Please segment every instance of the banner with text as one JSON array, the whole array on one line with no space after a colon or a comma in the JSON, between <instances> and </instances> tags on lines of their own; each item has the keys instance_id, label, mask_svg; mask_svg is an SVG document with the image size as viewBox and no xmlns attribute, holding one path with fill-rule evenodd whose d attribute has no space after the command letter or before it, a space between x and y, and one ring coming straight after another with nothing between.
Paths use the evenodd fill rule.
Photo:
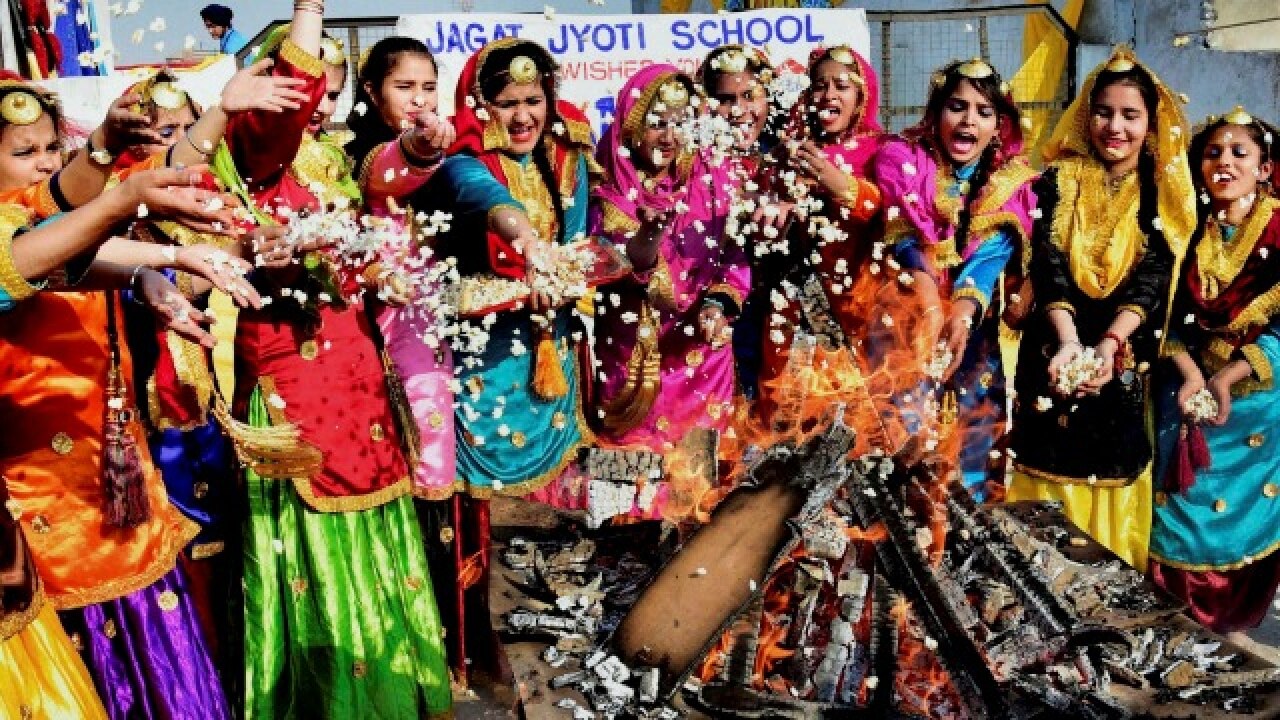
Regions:
<instances>
[{"instance_id":1,"label":"banner with text","mask_svg":"<svg viewBox=\"0 0 1280 720\"><path fill-rule=\"evenodd\" d=\"M489 13L404 15L398 19L397 34L418 38L426 43L440 65L440 110L451 115L457 77L468 58L490 40L511 36L534 40L549 49L561 67L562 96L582 108L592 120L597 131L612 118L615 97L624 83L643 66L665 61L693 75L708 51L725 44L742 44L764 49L780 72L804 73L810 49L818 45L848 45L866 56L870 41L865 12L861 9L798 9L790 10L766 10L721 14L607 15L542 15Z\"/></svg>"}]
</instances>

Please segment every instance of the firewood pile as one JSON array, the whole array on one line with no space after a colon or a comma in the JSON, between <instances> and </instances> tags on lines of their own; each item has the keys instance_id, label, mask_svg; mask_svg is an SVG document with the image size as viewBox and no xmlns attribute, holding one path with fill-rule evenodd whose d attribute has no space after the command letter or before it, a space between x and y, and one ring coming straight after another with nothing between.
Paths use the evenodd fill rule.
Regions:
<instances>
[{"instance_id":1,"label":"firewood pile","mask_svg":"<svg viewBox=\"0 0 1280 720\"><path fill-rule=\"evenodd\" d=\"M517 590L516 603L499 618L507 643L539 646L537 677L546 687L526 688L525 702L558 708L564 717L800 717L1090 718L1275 716L1280 713L1280 669L1198 626L1150 582L1068 523L1053 503L977 506L945 467L928 457L911 463L876 455L852 458L853 433L836 418L827 432L798 447L783 445L757 451L747 480L721 502L707 523L678 545L676 534L645 523L538 539L512 538L500 555L502 571Z\"/></svg>"}]
</instances>

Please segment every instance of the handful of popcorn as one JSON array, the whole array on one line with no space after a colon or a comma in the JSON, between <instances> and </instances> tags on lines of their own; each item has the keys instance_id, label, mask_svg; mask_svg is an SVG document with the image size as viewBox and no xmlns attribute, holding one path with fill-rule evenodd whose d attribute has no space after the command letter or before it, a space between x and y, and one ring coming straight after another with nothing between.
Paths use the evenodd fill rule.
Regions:
<instances>
[{"instance_id":1,"label":"handful of popcorn","mask_svg":"<svg viewBox=\"0 0 1280 720\"><path fill-rule=\"evenodd\" d=\"M1219 410L1219 405L1209 390L1202 388L1187 400L1183 407L1183 411L1192 422L1202 424L1218 416Z\"/></svg>"},{"instance_id":2,"label":"handful of popcorn","mask_svg":"<svg viewBox=\"0 0 1280 720\"><path fill-rule=\"evenodd\" d=\"M1097 355L1095 349L1091 347L1086 347L1079 353L1059 369L1055 389L1060 394L1064 396L1071 396L1085 383L1093 379L1104 364L1102 358Z\"/></svg>"},{"instance_id":3,"label":"handful of popcorn","mask_svg":"<svg viewBox=\"0 0 1280 720\"><path fill-rule=\"evenodd\" d=\"M939 341L934 348L932 356L923 369L926 376L935 381L941 381L943 375L954 359L954 355L949 349L945 342Z\"/></svg>"}]
</instances>

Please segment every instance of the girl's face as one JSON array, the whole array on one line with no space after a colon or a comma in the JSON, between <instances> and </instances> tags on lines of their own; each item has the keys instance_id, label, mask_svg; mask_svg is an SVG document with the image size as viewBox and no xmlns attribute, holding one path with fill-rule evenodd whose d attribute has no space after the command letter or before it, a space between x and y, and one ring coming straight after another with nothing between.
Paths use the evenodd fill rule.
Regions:
<instances>
[{"instance_id":1,"label":"girl's face","mask_svg":"<svg viewBox=\"0 0 1280 720\"><path fill-rule=\"evenodd\" d=\"M147 147L148 154L164 150L177 144L197 121L192 106L188 102L182 108L174 109L155 107L152 126L160 136L162 141L159 145Z\"/></svg>"},{"instance_id":2,"label":"girl's face","mask_svg":"<svg viewBox=\"0 0 1280 720\"><path fill-rule=\"evenodd\" d=\"M1125 83L1114 83L1100 90L1091 106L1090 138L1094 149L1104 164L1110 168L1116 166L1135 167L1145 139L1150 130L1150 114L1138 87Z\"/></svg>"},{"instance_id":3,"label":"girl's face","mask_svg":"<svg viewBox=\"0 0 1280 720\"><path fill-rule=\"evenodd\" d=\"M650 175L658 175L667 170L675 159L679 150L679 143L677 137L677 128L686 115L686 108L664 108L663 112L655 113L651 108L647 115L645 124L639 138L632 145L632 158L637 168Z\"/></svg>"},{"instance_id":4,"label":"girl's face","mask_svg":"<svg viewBox=\"0 0 1280 720\"><path fill-rule=\"evenodd\" d=\"M993 104L967 79L959 82L949 98L944 102L938 121L938 133L941 147L955 165L963 167L979 159L995 137L999 122L999 116Z\"/></svg>"},{"instance_id":5,"label":"girl's face","mask_svg":"<svg viewBox=\"0 0 1280 720\"><path fill-rule=\"evenodd\" d=\"M1214 130L1209 137L1200 161L1200 170L1208 193L1216 205L1226 205L1254 195L1260 182L1271 175L1272 163L1263 159L1263 148L1258 145L1246 128L1239 125L1227 124Z\"/></svg>"},{"instance_id":6,"label":"girl's face","mask_svg":"<svg viewBox=\"0 0 1280 720\"><path fill-rule=\"evenodd\" d=\"M546 122L548 110L548 103L545 91L540 83L528 84L519 84L511 82L488 104L488 112L506 128L510 141L509 149L517 155L532 152L542 135Z\"/></svg>"},{"instance_id":7,"label":"girl's face","mask_svg":"<svg viewBox=\"0 0 1280 720\"><path fill-rule=\"evenodd\" d=\"M410 127L413 123L413 118L423 111L435 112L438 105L438 81L436 69L430 58L416 53L401 53L391 70L383 79L380 87L374 88L370 82L365 82L365 88L385 123L391 128L398 130Z\"/></svg>"},{"instance_id":8,"label":"girl's face","mask_svg":"<svg viewBox=\"0 0 1280 720\"><path fill-rule=\"evenodd\" d=\"M830 58L825 58L812 71L810 89L814 108L817 113L819 125L823 133L828 135L843 133L851 127L861 109L863 101L862 89L857 77L847 66Z\"/></svg>"},{"instance_id":9,"label":"girl's face","mask_svg":"<svg viewBox=\"0 0 1280 720\"><path fill-rule=\"evenodd\" d=\"M735 128L736 147L740 150L749 150L755 147L768 118L768 100L766 90L754 74L748 71L734 73L721 73L715 82L713 97L718 103L715 113L725 119Z\"/></svg>"},{"instance_id":10,"label":"girl's face","mask_svg":"<svg viewBox=\"0 0 1280 720\"><path fill-rule=\"evenodd\" d=\"M46 112L36 122L29 125L8 125L0 129L0 190L10 190L27 188L50 177L63 167L62 147L51 116Z\"/></svg>"},{"instance_id":11,"label":"girl's face","mask_svg":"<svg viewBox=\"0 0 1280 720\"><path fill-rule=\"evenodd\" d=\"M346 67L326 63L325 67L326 85L325 93L313 114L307 129L314 135L320 131L336 110L338 99L344 87L346 78Z\"/></svg>"}]
</instances>

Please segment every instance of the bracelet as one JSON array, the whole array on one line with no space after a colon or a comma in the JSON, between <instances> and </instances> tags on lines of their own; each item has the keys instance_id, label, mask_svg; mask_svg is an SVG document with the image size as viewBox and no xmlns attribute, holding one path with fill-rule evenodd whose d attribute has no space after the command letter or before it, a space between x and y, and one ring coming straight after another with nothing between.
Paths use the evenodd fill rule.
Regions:
<instances>
[{"instance_id":1,"label":"bracelet","mask_svg":"<svg viewBox=\"0 0 1280 720\"><path fill-rule=\"evenodd\" d=\"M1111 331L1108 331L1103 335L1102 339L1111 339L1116 343L1117 349L1115 354L1117 358L1122 358L1126 355L1125 346L1125 340L1123 339L1117 334Z\"/></svg>"},{"instance_id":2,"label":"bracelet","mask_svg":"<svg viewBox=\"0 0 1280 720\"><path fill-rule=\"evenodd\" d=\"M295 0L294 5L295 12L302 11L307 12L307 11L322 15L324 14L324 4L322 0Z\"/></svg>"},{"instance_id":3,"label":"bracelet","mask_svg":"<svg viewBox=\"0 0 1280 720\"><path fill-rule=\"evenodd\" d=\"M136 265L133 269L127 286L132 295L132 300L136 303L141 305L143 302L139 297L140 293L137 287L137 282L143 270L148 268L144 265Z\"/></svg>"}]
</instances>

